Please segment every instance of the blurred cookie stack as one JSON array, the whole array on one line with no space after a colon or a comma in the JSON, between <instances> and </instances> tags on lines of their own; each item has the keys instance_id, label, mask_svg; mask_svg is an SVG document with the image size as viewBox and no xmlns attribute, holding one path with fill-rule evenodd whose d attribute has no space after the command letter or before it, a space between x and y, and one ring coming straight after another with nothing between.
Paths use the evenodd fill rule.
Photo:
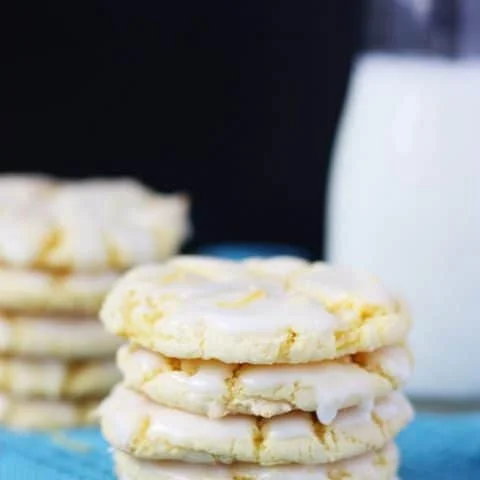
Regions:
<instances>
[{"instance_id":1,"label":"blurred cookie stack","mask_svg":"<svg viewBox=\"0 0 480 480\"><path fill-rule=\"evenodd\" d=\"M130 179L63 182L40 176L5 175L0 177L0 424L21 428L56 428L86 424L92 421L91 411L120 377L114 363L114 354L120 344L118 339L106 333L98 320L98 311L106 294L122 271L136 264L164 259L176 253L187 234L188 203L183 196L158 194Z\"/></svg>"},{"instance_id":2,"label":"blurred cookie stack","mask_svg":"<svg viewBox=\"0 0 480 480\"><path fill-rule=\"evenodd\" d=\"M117 472L121 480L230 479L268 480L307 479L394 480L399 460L393 438L414 416L409 402L399 391L411 374L411 358L405 343L410 321L401 304L370 276L332 267L322 263L311 264L295 258L251 259L242 262L183 256L164 263L135 269L118 282L104 303L101 318L109 331L128 339L131 343L120 348L117 359L124 378L100 407L101 424L104 435L113 448Z\"/></svg>"}]
</instances>

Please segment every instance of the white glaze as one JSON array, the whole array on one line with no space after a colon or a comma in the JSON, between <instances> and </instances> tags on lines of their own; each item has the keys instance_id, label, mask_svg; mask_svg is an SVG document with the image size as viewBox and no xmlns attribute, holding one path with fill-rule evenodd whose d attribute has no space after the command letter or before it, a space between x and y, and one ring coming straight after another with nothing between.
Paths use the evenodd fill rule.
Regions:
<instances>
[{"instance_id":1,"label":"white glaze","mask_svg":"<svg viewBox=\"0 0 480 480\"><path fill-rule=\"evenodd\" d=\"M250 439L255 428L255 418L247 416L229 416L219 419L214 419L164 407L150 401L145 397L119 385L103 403L100 409L100 415L115 429L114 436L119 445L127 446L137 430L140 419L149 416L148 436L152 438L161 437L170 439L174 442L188 441L192 436L208 435L210 440L221 442L236 441L242 439ZM310 415L302 412L294 412L269 419L264 423L263 429L265 436L274 439L295 439L312 437L312 424ZM408 417L411 413L411 408L407 400L401 394L393 394L375 404L373 411L386 421L390 420L406 412ZM371 412L366 412L360 408L350 408L338 414L331 426L333 428L350 429L371 424Z\"/></svg>"},{"instance_id":2,"label":"white glaze","mask_svg":"<svg viewBox=\"0 0 480 480\"><path fill-rule=\"evenodd\" d=\"M95 317L50 317L6 316L0 313L0 352L37 356L47 356L69 358L102 357L106 355L112 355L121 343L118 339L104 330L100 322Z\"/></svg>"},{"instance_id":3,"label":"white glaze","mask_svg":"<svg viewBox=\"0 0 480 480\"><path fill-rule=\"evenodd\" d=\"M262 399L269 399L268 392L274 392L281 389L294 390L299 395L304 391L315 398L317 418L321 423L330 424L336 416L339 410L348 405L358 405L368 413L372 410L378 385L383 379L356 364L339 360L293 365L275 365L269 366L245 365L236 370L235 390L248 397L255 398L257 413L261 415ZM190 397L193 403L212 402L212 417L225 415L229 392L225 381L232 376L235 365L229 365L214 361L186 361L197 371L192 375L185 371L171 371L166 359L161 355L141 348L125 345L119 351L118 360L128 385L135 387L143 386L146 378L158 383L158 389L176 391L179 383L188 388L186 394ZM411 369L408 352L405 348L393 346L381 349L366 355L366 364L371 364L380 371L388 371L399 384L407 380ZM395 377L395 361L401 365L398 378ZM144 388L148 392L153 390L151 385ZM292 409L287 403L284 412Z\"/></svg>"},{"instance_id":4,"label":"white glaze","mask_svg":"<svg viewBox=\"0 0 480 480\"><path fill-rule=\"evenodd\" d=\"M403 347L397 346L392 346L387 348L378 350L371 353L369 360L372 365L379 365L384 372L401 383L404 383L411 378L413 371L413 363L411 358Z\"/></svg>"},{"instance_id":5,"label":"white glaze","mask_svg":"<svg viewBox=\"0 0 480 480\"><path fill-rule=\"evenodd\" d=\"M10 345L11 345L14 333L13 331L13 327L11 323L6 321L2 321L0 317L0 351L6 351Z\"/></svg>"},{"instance_id":6,"label":"white glaze","mask_svg":"<svg viewBox=\"0 0 480 480\"><path fill-rule=\"evenodd\" d=\"M385 420L389 420L394 418L398 416L400 410L404 408L406 404L405 397L398 392L394 392L388 399L383 399L379 401L376 405L375 410L380 417Z\"/></svg>"},{"instance_id":7,"label":"white glaze","mask_svg":"<svg viewBox=\"0 0 480 480\"><path fill-rule=\"evenodd\" d=\"M212 419L164 407L149 401L144 397L133 392L119 385L103 403L100 409L100 416L111 418L112 412L117 419L115 423L116 437L121 444L127 445L138 427L138 417L148 413L150 417L149 431L152 436L165 436L173 441L180 441L190 438L192 431L203 432L211 438L221 441L243 437L249 438L255 421L246 417L234 416L227 417L220 419Z\"/></svg>"},{"instance_id":8,"label":"white glaze","mask_svg":"<svg viewBox=\"0 0 480 480\"><path fill-rule=\"evenodd\" d=\"M258 480L330 480L329 472L333 470L341 470L349 473L354 478L373 480L378 477L378 466L375 462L376 454L365 454L350 460L345 460L326 466L306 466L298 465L269 467L267 468L249 464L237 464L230 467L219 465L214 466L175 462L158 462L136 459L118 451L113 454L120 467L120 479L125 480L139 480L143 478L150 480L154 478L165 480L230 480L241 477L251 477ZM398 461L398 451L393 443L389 443L380 453L388 463L387 470L395 471ZM122 466L129 467L139 475L134 478L129 477L127 472L122 471Z\"/></svg>"},{"instance_id":9,"label":"white glaze","mask_svg":"<svg viewBox=\"0 0 480 480\"><path fill-rule=\"evenodd\" d=\"M245 373L239 377L240 384L244 384L252 391L262 392L266 387L270 389L280 385L299 383L304 388L311 388L314 392L317 404L316 412L318 420L322 423L327 424L331 423L339 411L349 398L360 398L359 402L373 405L375 387L374 378L366 372L354 364L344 364L332 361L303 365L290 365L269 367L255 366L246 369Z\"/></svg>"},{"instance_id":10,"label":"white glaze","mask_svg":"<svg viewBox=\"0 0 480 480\"><path fill-rule=\"evenodd\" d=\"M178 324L207 325L219 331L232 334L259 332L277 334L293 328L300 333L311 333L321 336L332 336L333 332L342 326L345 320L328 312L324 304L343 300L351 297L358 301L382 307L394 313L397 304L380 284L369 276L342 271L322 263L309 265L297 259L288 257L242 262L183 256L159 266L150 266L138 268L123 278L107 299L102 316L109 317L109 309L116 296L130 295L134 300L129 311L132 320L141 319L155 311L162 312L162 321L155 324L155 328L168 330Z\"/></svg>"},{"instance_id":11,"label":"white glaze","mask_svg":"<svg viewBox=\"0 0 480 480\"><path fill-rule=\"evenodd\" d=\"M300 332L309 331L314 331L320 334L327 334L333 332L338 323L335 317L316 304L304 298L296 297L283 298L277 297L263 298L252 302L241 308L231 308L224 306L230 302L235 303L239 297L235 294L217 295L213 298L194 300L178 307L177 311L169 316L168 323L174 323L182 321L196 323L201 319L216 329L232 334L246 332L273 333L282 332L292 326L292 319L295 318L295 330Z\"/></svg>"},{"instance_id":12,"label":"white glaze","mask_svg":"<svg viewBox=\"0 0 480 480\"><path fill-rule=\"evenodd\" d=\"M182 196L157 194L134 180L124 179L59 182L43 177L2 176L0 180L0 257L8 264L21 267L29 267L35 264L44 246L52 232L62 232L58 242L42 261L49 267L73 267L86 270L96 270L109 268L109 244L114 246L122 267L162 258L167 251L175 250L188 234L187 214L188 204Z\"/></svg>"},{"instance_id":13,"label":"white glaze","mask_svg":"<svg viewBox=\"0 0 480 480\"><path fill-rule=\"evenodd\" d=\"M44 383L44 387L48 390L49 394L57 396L60 394L64 380L67 374L68 367L65 363L52 360L44 360L43 362L35 364L29 362L15 361L10 365L11 369L11 373L15 378L16 390L21 391L29 388L33 379L35 370L41 375L41 379ZM33 367L33 372L32 370L28 376L24 374L25 369L29 367Z\"/></svg>"},{"instance_id":14,"label":"white glaze","mask_svg":"<svg viewBox=\"0 0 480 480\"><path fill-rule=\"evenodd\" d=\"M0 358L0 389L17 398L24 398L31 397L47 399L71 399L90 398L107 393L119 378L119 372L112 360L97 360L73 362L66 362L62 359L55 359L43 358L35 359L24 357L5 356Z\"/></svg>"},{"instance_id":15,"label":"white glaze","mask_svg":"<svg viewBox=\"0 0 480 480\"><path fill-rule=\"evenodd\" d=\"M250 258L245 261L245 268L256 275L286 280L292 276L292 274L302 271L308 267L308 262L299 258L284 256L278 256L280 257L266 258Z\"/></svg>"},{"instance_id":16,"label":"white glaze","mask_svg":"<svg viewBox=\"0 0 480 480\"><path fill-rule=\"evenodd\" d=\"M27 270L4 267L0 267L0 306L8 311L32 311L36 313L43 311L54 311L59 310L64 313L65 311L88 312L95 315L100 307L103 299L120 275L114 272L90 273L77 273L68 275L56 276L40 270Z\"/></svg>"},{"instance_id":17,"label":"white glaze","mask_svg":"<svg viewBox=\"0 0 480 480\"><path fill-rule=\"evenodd\" d=\"M79 404L65 400L46 400L34 398L29 398L21 399L8 396L0 391L0 424L16 429L27 430L49 430L61 428L66 428L83 425L92 424L92 412L96 405L94 401Z\"/></svg>"},{"instance_id":18,"label":"white glaze","mask_svg":"<svg viewBox=\"0 0 480 480\"><path fill-rule=\"evenodd\" d=\"M345 300L345 298L352 297L365 303L379 306L383 306L389 309L393 309L395 304L391 294L387 292L375 278L367 274L362 273L345 268L331 266L321 262L317 262L309 269L296 276L292 286L293 290L301 292L333 302Z\"/></svg>"}]
</instances>

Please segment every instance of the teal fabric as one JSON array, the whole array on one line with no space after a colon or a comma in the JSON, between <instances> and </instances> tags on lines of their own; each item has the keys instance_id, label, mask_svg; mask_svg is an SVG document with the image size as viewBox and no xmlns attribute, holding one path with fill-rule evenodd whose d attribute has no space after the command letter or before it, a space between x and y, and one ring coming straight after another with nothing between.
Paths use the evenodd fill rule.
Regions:
<instances>
[{"instance_id":1,"label":"teal fabric","mask_svg":"<svg viewBox=\"0 0 480 480\"><path fill-rule=\"evenodd\" d=\"M111 461L107 445L96 428L88 428L48 434L34 433L18 433L0 429L0 480L109 480L115 478L112 472Z\"/></svg>"},{"instance_id":2,"label":"teal fabric","mask_svg":"<svg viewBox=\"0 0 480 480\"><path fill-rule=\"evenodd\" d=\"M402 480L480 480L480 413L460 414L435 414L423 413L417 415L416 421L404 432L400 436L398 440L402 450L402 467L401 476Z\"/></svg>"},{"instance_id":3,"label":"teal fabric","mask_svg":"<svg viewBox=\"0 0 480 480\"><path fill-rule=\"evenodd\" d=\"M0 480L114 480L108 447L96 428L67 431L61 434L21 434L0 430ZM447 415L435 414L419 414L414 422L399 438L403 459L401 474L401 480L480 480L480 414Z\"/></svg>"},{"instance_id":4,"label":"teal fabric","mask_svg":"<svg viewBox=\"0 0 480 480\"><path fill-rule=\"evenodd\" d=\"M304 248L291 245L282 244L260 243L222 243L203 246L196 251L199 254L215 256L221 258L227 258L235 260L240 260L251 256L262 257L268 257L277 255L284 256L296 256L306 258L310 257L309 252Z\"/></svg>"}]
</instances>

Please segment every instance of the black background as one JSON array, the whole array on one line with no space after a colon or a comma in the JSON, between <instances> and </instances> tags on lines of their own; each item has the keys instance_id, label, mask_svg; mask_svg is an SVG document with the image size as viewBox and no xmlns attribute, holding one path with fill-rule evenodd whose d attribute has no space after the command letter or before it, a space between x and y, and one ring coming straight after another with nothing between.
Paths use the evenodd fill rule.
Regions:
<instances>
[{"instance_id":1,"label":"black background","mask_svg":"<svg viewBox=\"0 0 480 480\"><path fill-rule=\"evenodd\" d=\"M146 1L100 0L96 2L17 2L1 12L1 71L0 164L3 171L42 171L68 177L133 175L162 190L187 190L193 198L197 244L230 240L287 242L309 247L316 255L321 255L326 171L331 143L343 97L352 55L359 42L360 2L343 0L213 1Z\"/></svg>"}]
</instances>

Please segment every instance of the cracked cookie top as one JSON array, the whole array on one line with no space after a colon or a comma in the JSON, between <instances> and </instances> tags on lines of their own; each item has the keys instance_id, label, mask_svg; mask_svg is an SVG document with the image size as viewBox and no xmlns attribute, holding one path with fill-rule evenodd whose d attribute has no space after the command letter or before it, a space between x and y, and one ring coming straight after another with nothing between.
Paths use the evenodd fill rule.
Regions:
<instances>
[{"instance_id":1,"label":"cracked cookie top","mask_svg":"<svg viewBox=\"0 0 480 480\"><path fill-rule=\"evenodd\" d=\"M335 358L356 352L367 351L402 342L409 329L409 318L397 300L373 277L320 263L310 263L291 257L281 257L270 259L252 259L239 262L196 256L180 256L163 264L146 266L135 269L118 282L106 299L101 314L103 322L110 331L169 357L182 358L215 359L228 363L270 364L275 363L301 363Z\"/></svg>"},{"instance_id":2,"label":"cracked cookie top","mask_svg":"<svg viewBox=\"0 0 480 480\"><path fill-rule=\"evenodd\" d=\"M188 201L183 195L163 195L155 192L132 179L67 181L58 181L47 177L31 175L2 175L0 179L0 263L11 267L59 271L88 271L123 270L136 264L163 259L176 253L188 232Z\"/></svg>"}]
</instances>

